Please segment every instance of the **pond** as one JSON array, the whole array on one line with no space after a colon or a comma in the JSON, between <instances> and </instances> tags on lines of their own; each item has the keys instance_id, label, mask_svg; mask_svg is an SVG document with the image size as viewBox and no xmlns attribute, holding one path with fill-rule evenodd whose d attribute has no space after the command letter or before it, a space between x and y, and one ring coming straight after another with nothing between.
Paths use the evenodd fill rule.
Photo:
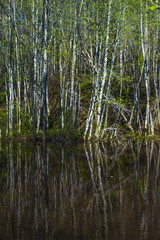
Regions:
<instances>
[{"instance_id":1,"label":"pond","mask_svg":"<svg viewBox=\"0 0 160 240\"><path fill-rule=\"evenodd\" d=\"M129 141L125 143L118 142L102 143L97 142L92 144L66 145L51 143L29 143L1 142L0 148L0 239L7 240L29 240L34 239L41 240L69 240L74 239L85 240L117 240L160 239L160 147L155 141L142 141L137 142Z\"/></svg>"}]
</instances>

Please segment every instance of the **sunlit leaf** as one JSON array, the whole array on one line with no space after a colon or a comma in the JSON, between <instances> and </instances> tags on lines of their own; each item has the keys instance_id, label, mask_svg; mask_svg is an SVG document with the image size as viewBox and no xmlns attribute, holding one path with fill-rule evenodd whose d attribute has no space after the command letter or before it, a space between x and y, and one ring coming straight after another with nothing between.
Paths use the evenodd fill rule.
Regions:
<instances>
[{"instance_id":1,"label":"sunlit leaf","mask_svg":"<svg viewBox=\"0 0 160 240\"><path fill-rule=\"evenodd\" d=\"M148 7L148 9L153 10L157 9L159 7L155 6L150 6L152 7Z\"/></svg>"}]
</instances>

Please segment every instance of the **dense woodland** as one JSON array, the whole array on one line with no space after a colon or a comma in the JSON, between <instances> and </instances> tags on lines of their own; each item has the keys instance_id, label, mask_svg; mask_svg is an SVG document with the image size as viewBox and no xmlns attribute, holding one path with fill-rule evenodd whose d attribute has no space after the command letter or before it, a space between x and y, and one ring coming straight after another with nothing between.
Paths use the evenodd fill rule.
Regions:
<instances>
[{"instance_id":1,"label":"dense woodland","mask_svg":"<svg viewBox=\"0 0 160 240\"><path fill-rule=\"evenodd\" d=\"M80 134L86 139L112 137L127 133L140 134L158 134L160 126L160 29L160 18L159 1L142 0L45 0L0 0L0 125L2 136L12 136L16 134L27 135L43 134L44 136L57 133L70 134Z\"/></svg>"}]
</instances>

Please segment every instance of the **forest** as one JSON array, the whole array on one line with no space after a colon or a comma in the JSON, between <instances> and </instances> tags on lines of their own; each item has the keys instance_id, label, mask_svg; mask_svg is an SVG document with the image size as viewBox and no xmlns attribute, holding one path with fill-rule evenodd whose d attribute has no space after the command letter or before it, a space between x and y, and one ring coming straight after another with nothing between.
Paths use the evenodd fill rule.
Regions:
<instances>
[{"instance_id":1,"label":"forest","mask_svg":"<svg viewBox=\"0 0 160 240\"><path fill-rule=\"evenodd\" d=\"M86 140L111 138L120 136L137 134L142 135L158 135L160 127L160 27L160 0L142 0L43 0L0 0L0 122L0 133L1 137L25 136L61 136L82 137Z\"/></svg>"}]
</instances>

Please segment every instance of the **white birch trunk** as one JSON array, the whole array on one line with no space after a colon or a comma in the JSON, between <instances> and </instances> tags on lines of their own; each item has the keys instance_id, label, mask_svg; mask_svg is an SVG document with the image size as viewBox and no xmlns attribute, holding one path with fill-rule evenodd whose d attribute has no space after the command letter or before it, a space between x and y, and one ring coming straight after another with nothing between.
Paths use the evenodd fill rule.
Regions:
<instances>
[{"instance_id":1,"label":"white birch trunk","mask_svg":"<svg viewBox=\"0 0 160 240\"><path fill-rule=\"evenodd\" d=\"M17 35L18 34L16 24L15 25L15 30L17 34L16 33L15 40L15 45L16 61L16 68L17 84L17 102L16 100L17 106L17 130L19 134L21 131L21 86L20 73L20 69L19 64L20 66L19 53L19 49Z\"/></svg>"},{"instance_id":2,"label":"white birch trunk","mask_svg":"<svg viewBox=\"0 0 160 240\"><path fill-rule=\"evenodd\" d=\"M99 95L97 100L98 102L97 115L96 126L95 135L98 139L101 131L101 120L102 114L101 116L102 108L102 101L104 92L105 82L106 84L107 70L108 57L109 43L110 27L111 14L111 10L112 2L114 0L110 0L109 3L108 7L108 11L107 28L106 33L105 50L104 63L103 68L103 72L102 77L100 90Z\"/></svg>"},{"instance_id":3,"label":"white birch trunk","mask_svg":"<svg viewBox=\"0 0 160 240\"><path fill-rule=\"evenodd\" d=\"M72 109L72 118L74 124L75 114L75 84L76 86L75 81L75 69L76 65L77 51L76 39L77 35L76 32L76 28L75 31L73 38L73 52L72 57L71 72L71 86L70 101L70 109Z\"/></svg>"},{"instance_id":4,"label":"white birch trunk","mask_svg":"<svg viewBox=\"0 0 160 240\"><path fill-rule=\"evenodd\" d=\"M101 68L102 48L102 39L99 33L99 28L97 23L96 30L96 34L95 39L96 43L95 50L95 56L93 60L93 65L92 63L93 71L92 69L93 74L96 74L96 78L95 76L93 80L93 85L94 89L91 97L90 104L88 112L88 116L86 120L86 123L84 135L84 139L88 139L89 140L92 138L93 134L93 130L94 118L96 114L96 110L97 108L96 104L100 87L100 78ZM96 12L96 22L99 23L99 13L97 9ZM87 34L86 28L85 27L84 30L86 36ZM99 3L97 0L97 4ZM90 55L89 58L91 58ZM101 38L101 40L99 39Z\"/></svg>"},{"instance_id":5,"label":"white birch trunk","mask_svg":"<svg viewBox=\"0 0 160 240\"><path fill-rule=\"evenodd\" d=\"M150 88L149 71L149 43L148 34L149 36L148 30L148 26L147 15L145 14L143 20L143 16L141 12L141 25L140 23L141 31L141 39L142 49L144 64L144 76L146 91L146 109L145 126L146 130L147 128L148 133L150 133L154 134L154 128L152 116L150 102ZM141 6L143 6L142 4L142 0L141 2ZM146 5L147 7L147 4Z\"/></svg>"},{"instance_id":6,"label":"white birch trunk","mask_svg":"<svg viewBox=\"0 0 160 240\"><path fill-rule=\"evenodd\" d=\"M65 94L64 92L65 90L63 78L63 73L62 58L62 37L63 33L62 24L62 16L60 16L60 37L59 52L59 69L60 85L60 100L61 116L61 127L63 131L64 127L64 124L65 126L64 119L65 108L64 106L65 100L64 96L65 98ZM60 7L61 9L61 6Z\"/></svg>"},{"instance_id":7,"label":"white birch trunk","mask_svg":"<svg viewBox=\"0 0 160 240\"><path fill-rule=\"evenodd\" d=\"M113 73L113 69L115 62L116 57L117 49L119 42L119 24L118 22L117 31L115 42L114 51L112 55L111 65L110 72L108 80L108 83L106 93L106 97L108 98L110 94L111 86L111 82ZM106 108L105 116L106 114L105 118L104 127L106 128L108 124L108 109L109 105L107 101L106 105L105 109ZM103 117L102 119L101 117L101 122L100 126L102 126ZM104 133L104 132L103 130L102 133L102 137Z\"/></svg>"},{"instance_id":8,"label":"white birch trunk","mask_svg":"<svg viewBox=\"0 0 160 240\"><path fill-rule=\"evenodd\" d=\"M48 39L48 0L45 0L44 3L44 24L43 22L44 28L44 43L43 41L44 46L44 50L43 61L44 61L43 66L43 84L42 82L43 90L43 129L44 137L46 134L47 127L48 123L47 108L47 83L48 65L48 56L47 51L48 43L47 45Z\"/></svg>"},{"instance_id":9,"label":"white birch trunk","mask_svg":"<svg viewBox=\"0 0 160 240\"><path fill-rule=\"evenodd\" d=\"M36 133L37 129L36 130L37 118L36 120L37 112L37 70L38 72L37 65L38 65L37 58L37 53L38 37L38 7L36 6L37 2L38 1L34 0L33 3L33 13L32 11L34 27L33 30L33 40L34 40L33 44L34 54L33 52L34 57L33 62L34 60L34 71L33 88L33 111L32 122L33 132Z\"/></svg>"},{"instance_id":10,"label":"white birch trunk","mask_svg":"<svg viewBox=\"0 0 160 240\"><path fill-rule=\"evenodd\" d=\"M11 137L13 133L14 115L14 94L13 71L14 64L13 59L13 33L14 15L14 1L12 0L10 0L9 5L9 29L10 43L9 66L9 81L8 85L9 95L9 100L8 105L9 103L8 110L8 132Z\"/></svg>"}]
</instances>

